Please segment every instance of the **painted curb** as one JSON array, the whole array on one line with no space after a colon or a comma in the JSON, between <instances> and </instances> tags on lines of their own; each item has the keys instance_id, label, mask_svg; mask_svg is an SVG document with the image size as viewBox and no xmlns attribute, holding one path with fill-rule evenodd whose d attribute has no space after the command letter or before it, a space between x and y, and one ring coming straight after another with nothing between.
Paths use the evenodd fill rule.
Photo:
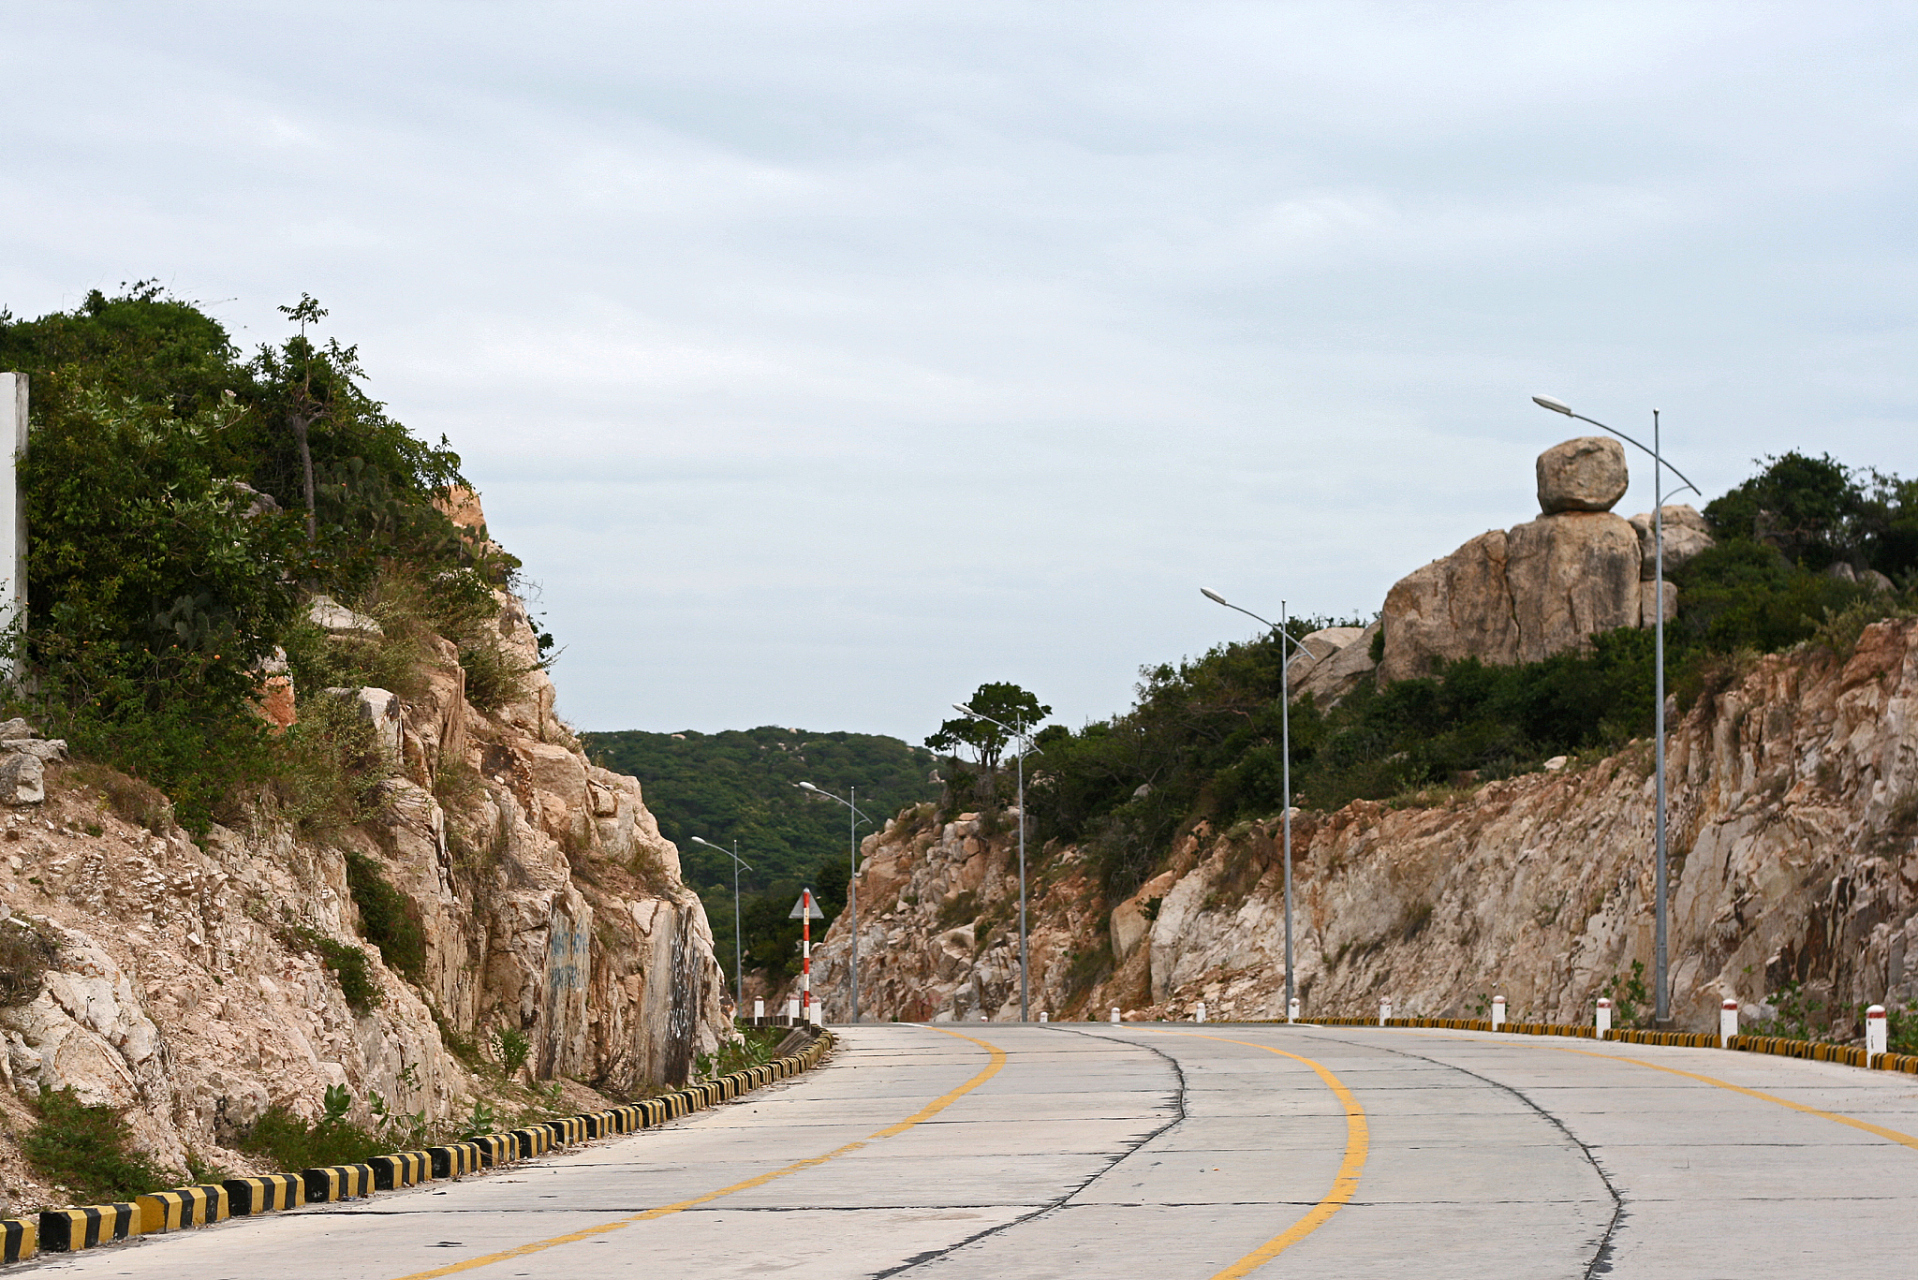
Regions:
<instances>
[{"instance_id":1,"label":"painted curb","mask_svg":"<svg viewBox=\"0 0 1918 1280\"><path fill-rule=\"evenodd\" d=\"M357 1198L435 1180L469 1176L566 1146L655 1127L813 1068L836 1041L831 1032L822 1029L804 1049L771 1062L635 1103L554 1120L428 1149L385 1154L359 1164L334 1166L157 1191L130 1202L43 1211L38 1217L0 1218L1 1262L23 1261L41 1252L71 1252L139 1235L197 1227L237 1217Z\"/></svg>"}]
</instances>

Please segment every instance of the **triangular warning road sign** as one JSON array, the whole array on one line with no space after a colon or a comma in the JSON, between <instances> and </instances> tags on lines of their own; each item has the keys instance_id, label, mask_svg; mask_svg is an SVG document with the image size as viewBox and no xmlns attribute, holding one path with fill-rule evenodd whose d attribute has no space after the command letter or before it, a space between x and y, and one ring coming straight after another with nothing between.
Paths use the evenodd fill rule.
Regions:
<instances>
[{"instance_id":1,"label":"triangular warning road sign","mask_svg":"<svg viewBox=\"0 0 1918 1280\"><path fill-rule=\"evenodd\" d=\"M789 914L789 918L798 919L808 915L813 919L824 919L824 915L818 904L817 896L809 891L803 893Z\"/></svg>"}]
</instances>

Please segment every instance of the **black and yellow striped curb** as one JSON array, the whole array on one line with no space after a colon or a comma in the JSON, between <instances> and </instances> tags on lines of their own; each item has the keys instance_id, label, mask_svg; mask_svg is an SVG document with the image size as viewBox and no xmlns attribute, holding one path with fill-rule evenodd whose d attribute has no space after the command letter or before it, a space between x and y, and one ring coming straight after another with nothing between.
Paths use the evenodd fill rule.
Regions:
<instances>
[{"instance_id":1,"label":"black and yellow striped curb","mask_svg":"<svg viewBox=\"0 0 1918 1280\"><path fill-rule=\"evenodd\" d=\"M392 1153L361 1163L304 1170L298 1174L265 1175L149 1193L133 1202L44 1211L37 1217L0 1218L5 1263L31 1258L41 1251L73 1251L145 1233L204 1226L224 1219L350 1199L439 1179L455 1179L582 1142L632 1133L671 1121L813 1068L834 1042L830 1032L821 1032L803 1050L768 1063L632 1104L536 1124L424 1150Z\"/></svg>"},{"instance_id":2,"label":"black and yellow striped curb","mask_svg":"<svg viewBox=\"0 0 1918 1280\"><path fill-rule=\"evenodd\" d=\"M1843 1064L1868 1069L1918 1074L1918 1055L1893 1053L1869 1054L1862 1048L1778 1037L1738 1035L1721 1046L1721 1036L1712 1032L1677 1032L1613 1029L1602 1038L1610 1042L1673 1047L1716 1048ZM1403 1027L1466 1030L1512 1034L1598 1039L1593 1025L1507 1022L1496 1029L1489 1020L1475 1019L1398 1017L1388 1019L1339 1017L1300 1019L1300 1025L1348 1027Z\"/></svg>"},{"instance_id":3,"label":"black and yellow striped curb","mask_svg":"<svg viewBox=\"0 0 1918 1280\"><path fill-rule=\"evenodd\" d=\"M134 1199L140 1214L133 1230L142 1234L202 1226L225 1220L230 1214L230 1192L222 1185L205 1184L145 1194Z\"/></svg>"}]
</instances>

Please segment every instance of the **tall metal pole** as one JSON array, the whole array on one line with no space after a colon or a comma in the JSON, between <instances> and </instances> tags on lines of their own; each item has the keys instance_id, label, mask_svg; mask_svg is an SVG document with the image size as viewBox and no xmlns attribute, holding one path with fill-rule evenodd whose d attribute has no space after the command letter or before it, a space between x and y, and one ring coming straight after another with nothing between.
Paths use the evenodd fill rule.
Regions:
<instances>
[{"instance_id":1,"label":"tall metal pole","mask_svg":"<svg viewBox=\"0 0 1918 1280\"><path fill-rule=\"evenodd\" d=\"M1295 992L1293 954L1293 913L1291 827L1289 724L1289 661L1296 644L1284 626L1288 618L1285 601L1281 601L1281 624L1274 624L1249 610L1233 604L1209 589L1201 588L1201 593L1216 603L1259 621L1280 639L1282 654L1281 682L1282 732L1282 783L1284 862L1285 998L1288 1022Z\"/></svg>"},{"instance_id":2,"label":"tall metal pole","mask_svg":"<svg viewBox=\"0 0 1918 1280\"><path fill-rule=\"evenodd\" d=\"M739 877L740 863L737 853L737 839L733 841L734 849L735 913L736 1017L738 1010L743 1009L743 951L740 902L741 898Z\"/></svg>"},{"instance_id":3,"label":"tall metal pole","mask_svg":"<svg viewBox=\"0 0 1918 1280\"><path fill-rule=\"evenodd\" d=\"M1287 617L1286 602L1282 600L1281 607L1282 670L1281 687L1282 723L1282 776L1285 944L1285 992L1287 1016L1289 1022L1294 994L1293 891L1293 865L1291 839L1291 807L1289 777L1290 756L1289 743L1289 661L1292 645L1286 627Z\"/></svg>"},{"instance_id":4,"label":"tall metal pole","mask_svg":"<svg viewBox=\"0 0 1918 1280\"><path fill-rule=\"evenodd\" d=\"M1655 547L1655 724L1656 815L1655 820L1655 1025L1662 1028L1670 1023L1668 968L1667 831L1664 623L1664 591L1662 547L1662 458L1660 454L1660 410L1653 408L1654 432L1653 452L1655 467L1654 541Z\"/></svg>"},{"instance_id":5,"label":"tall metal pole","mask_svg":"<svg viewBox=\"0 0 1918 1280\"><path fill-rule=\"evenodd\" d=\"M1667 808L1664 671L1664 597L1662 538L1663 474L1668 465L1662 461L1660 411L1653 408L1654 440L1650 448L1626 434L1576 412L1552 397L1534 396L1533 401L1542 407L1600 428L1654 457L1655 636L1654 675L1655 690L1654 725L1655 746L1655 900L1654 1023L1662 1028L1669 1024ZM1670 471L1685 483L1674 493L1689 489L1697 495L1701 490L1673 466Z\"/></svg>"},{"instance_id":6,"label":"tall metal pole","mask_svg":"<svg viewBox=\"0 0 1918 1280\"><path fill-rule=\"evenodd\" d=\"M1017 761L1019 824L1019 932L1020 954L1020 1006L1022 1023L1029 1021L1028 986L1029 965L1028 958L1026 860L1026 827L1023 794L1023 760L1025 739L1022 724L1021 735L1021 748Z\"/></svg>"},{"instance_id":7,"label":"tall metal pole","mask_svg":"<svg viewBox=\"0 0 1918 1280\"><path fill-rule=\"evenodd\" d=\"M850 984L851 1022L857 1024L860 1020L860 1009L858 971L858 947L860 928L857 906L858 843L856 832L858 813L856 806L856 785L849 788L850 801L848 805L850 860L849 899L848 908L851 918L851 967Z\"/></svg>"}]
</instances>

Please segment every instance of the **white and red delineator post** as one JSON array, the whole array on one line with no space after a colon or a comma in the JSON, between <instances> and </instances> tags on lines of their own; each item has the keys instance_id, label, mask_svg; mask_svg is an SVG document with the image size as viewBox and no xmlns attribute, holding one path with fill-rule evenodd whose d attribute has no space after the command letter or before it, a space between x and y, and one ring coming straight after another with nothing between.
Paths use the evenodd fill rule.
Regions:
<instances>
[{"instance_id":1,"label":"white and red delineator post","mask_svg":"<svg viewBox=\"0 0 1918 1280\"><path fill-rule=\"evenodd\" d=\"M1730 1039L1738 1037L1739 1004L1735 999L1725 999L1721 1005L1719 1032L1722 1048L1728 1048Z\"/></svg>"},{"instance_id":2,"label":"white and red delineator post","mask_svg":"<svg viewBox=\"0 0 1918 1280\"><path fill-rule=\"evenodd\" d=\"M802 924L802 945L801 1010L803 1020L809 1023L813 1020L810 993L810 924L812 905L810 889L803 889L800 903Z\"/></svg>"},{"instance_id":3,"label":"white and red delineator post","mask_svg":"<svg viewBox=\"0 0 1918 1280\"><path fill-rule=\"evenodd\" d=\"M1501 1030L1506 1020L1506 999L1501 995L1493 997L1491 1008L1491 1024L1493 1030Z\"/></svg>"},{"instance_id":4,"label":"white and red delineator post","mask_svg":"<svg viewBox=\"0 0 1918 1280\"><path fill-rule=\"evenodd\" d=\"M1607 1038L1611 1029L1613 1002L1607 998L1600 998L1597 1002L1595 1017L1595 1026L1596 1038L1602 1040Z\"/></svg>"},{"instance_id":5,"label":"white and red delineator post","mask_svg":"<svg viewBox=\"0 0 1918 1280\"><path fill-rule=\"evenodd\" d=\"M1883 1005L1872 1005L1866 1010L1865 1041L1867 1055L1885 1054L1888 1050L1888 1028L1887 1011Z\"/></svg>"},{"instance_id":6,"label":"white and red delineator post","mask_svg":"<svg viewBox=\"0 0 1918 1280\"><path fill-rule=\"evenodd\" d=\"M1385 1026L1392 1017L1392 1002L1390 997L1382 997L1379 1004L1379 1026Z\"/></svg>"}]
</instances>

